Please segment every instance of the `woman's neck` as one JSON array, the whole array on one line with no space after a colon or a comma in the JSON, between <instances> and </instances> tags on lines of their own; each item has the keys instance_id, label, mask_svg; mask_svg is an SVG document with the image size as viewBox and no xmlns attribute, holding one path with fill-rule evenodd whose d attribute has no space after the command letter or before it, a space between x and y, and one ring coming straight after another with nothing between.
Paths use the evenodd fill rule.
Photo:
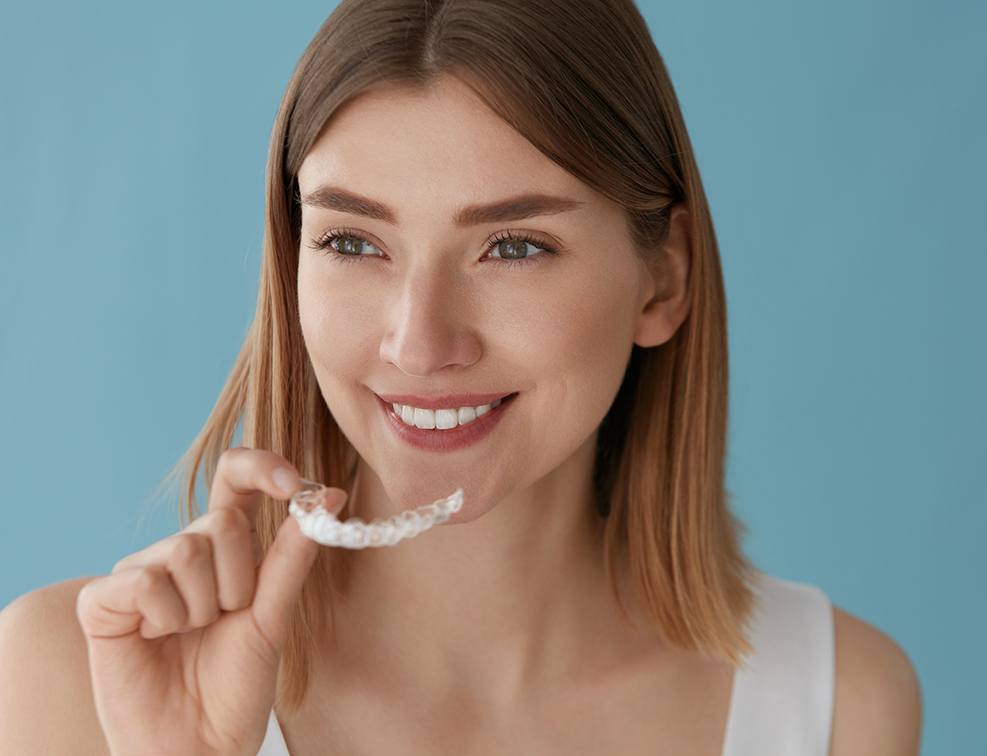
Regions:
<instances>
[{"instance_id":1,"label":"woman's neck","mask_svg":"<svg viewBox=\"0 0 987 756\"><path fill-rule=\"evenodd\" d=\"M334 640L328 653L337 677L349 669L361 684L374 684L436 698L472 698L484 706L502 708L517 700L519 692L544 684L554 686L576 674L590 674L595 663L607 664L618 651L610 641L615 633L640 637L639 629L622 629L625 622L610 591L602 558L603 521L595 510L591 475L593 438L576 455L532 487L516 492L473 521L438 527L394 547L356 550L345 554L346 585L337 599ZM371 474L350 495L360 497L355 512L383 511L371 498L385 496L378 478Z\"/></svg>"}]
</instances>

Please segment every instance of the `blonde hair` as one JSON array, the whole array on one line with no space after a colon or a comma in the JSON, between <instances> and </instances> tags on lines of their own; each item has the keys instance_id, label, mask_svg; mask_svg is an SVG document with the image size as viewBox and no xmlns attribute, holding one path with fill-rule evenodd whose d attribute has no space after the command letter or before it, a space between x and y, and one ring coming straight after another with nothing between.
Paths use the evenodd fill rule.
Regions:
<instances>
[{"instance_id":1,"label":"blonde hair","mask_svg":"<svg viewBox=\"0 0 987 756\"><path fill-rule=\"evenodd\" d=\"M553 161L625 209L636 253L653 262L659 258L672 204L683 202L689 210L692 253L689 279L690 313L670 341L650 349L634 345L621 387L600 427L594 471L599 513L605 517L603 557L614 594L617 559L623 559L658 634L682 648L712 654L737 665L752 651L744 627L752 610L754 569L739 547L747 528L732 514L724 484L728 401L726 305L718 248L706 198L674 89L645 23L632 0L374 0L343 0L307 46L289 81L273 126L267 163L265 231L256 314L228 379L202 430L164 481L183 473L182 528L199 515L194 493L200 465L211 482L220 456L242 422L242 446L275 450L307 477L350 491L356 468L356 455L323 401L302 339L295 297L301 221L296 177L301 162L335 111L353 97L379 84L426 88L441 74L453 75L470 86L488 106ZM334 550L323 549L304 585L282 658L277 697L278 710L300 707L309 686L309 654L334 606ZM257 537L266 551L287 513L287 504L267 499L256 520Z\"/></svg>"}]
</instances>

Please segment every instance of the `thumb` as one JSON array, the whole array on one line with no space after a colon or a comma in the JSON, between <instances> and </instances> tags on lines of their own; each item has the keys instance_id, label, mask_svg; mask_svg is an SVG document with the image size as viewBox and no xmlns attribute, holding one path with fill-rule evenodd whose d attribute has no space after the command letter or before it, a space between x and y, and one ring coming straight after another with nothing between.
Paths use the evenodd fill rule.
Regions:
<instances>
[{"instance_id":1,"label":"thumb","mask_svg":"<svg viewBox=\"0 0 987 756\"><path fill-rule=\"evenodd\" d=\"M252 611L257 627L280 654L287 635L288 623L300 595L302 587L317 557L320 544L304 535L296 519L289 515L281 525L259 568L255 597L252 606ZM340 489L330 489L326 496L325 507L334 514L341 509L347 497L346 492Z\"/></svg>"}]
</instances>

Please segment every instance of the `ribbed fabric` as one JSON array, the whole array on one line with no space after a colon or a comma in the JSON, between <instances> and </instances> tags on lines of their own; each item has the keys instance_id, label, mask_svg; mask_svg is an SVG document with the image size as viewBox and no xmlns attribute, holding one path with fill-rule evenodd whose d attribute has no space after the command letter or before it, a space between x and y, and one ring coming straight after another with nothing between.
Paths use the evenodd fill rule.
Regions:
<instances>
[{"instance_id":1,"label":"ribbed fabric","mask_svg":"<svg viewBox=\"0 0 987 756\"><path fill-rule=\"evenodd\" d=\"M754 652L735 673L728 715L722 756L828 756L834 697L835 656L832 608L828 596L814 585L789 581L760 573L755 587L757 604L748 628ZM274 710L269 715L267 732L258 756L290 756Z\"/></svg>"}]
</instances>

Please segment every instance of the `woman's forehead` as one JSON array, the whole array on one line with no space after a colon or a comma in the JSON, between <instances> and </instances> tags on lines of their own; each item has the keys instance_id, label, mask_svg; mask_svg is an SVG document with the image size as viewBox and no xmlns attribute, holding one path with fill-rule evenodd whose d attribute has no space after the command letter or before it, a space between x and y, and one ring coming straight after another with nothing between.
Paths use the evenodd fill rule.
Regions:
<instances>
[{"instance_id":1,"label":"woman's forehead","mask_svg":"<svg viewBox=\"0 0 987 756\"><path fill-rule=\"evenodd\" d=\"M299 185L308 188L329 181L353 186L360 180L377 187L389 177L401 177L405 182L476 186L478 182L490 188L483 197L501 196L533 189L554 194L585 194L589 188L548 157L462 85L431 89L427 94L407 89L377 90L357 96L334 113L306 155L298 171Z\"/></svg>"}]
</instances>

